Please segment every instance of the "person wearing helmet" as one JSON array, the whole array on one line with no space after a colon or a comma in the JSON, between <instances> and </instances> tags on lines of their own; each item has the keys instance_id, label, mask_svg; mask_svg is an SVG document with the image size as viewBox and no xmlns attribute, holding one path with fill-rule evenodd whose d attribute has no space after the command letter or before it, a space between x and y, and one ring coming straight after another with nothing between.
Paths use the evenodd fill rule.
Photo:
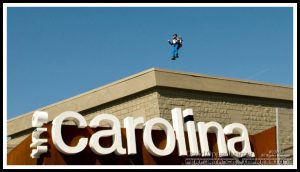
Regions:
<instances>
[{"instance_id":1,"label":"person wearing helmet","mask_svg":"<svg viewBox=\"0 0 300 172\"><path fill-rule=\"evenodd\" d=\"M182 46L181 42L182 44L182 39L178 39L178 35L175 33L174 35L173 33L172 41L168 40L169 44L172 45L173 49L172 50L172 56L171 60L176 60L174 59L179 58L179 54L178 51L181 46Z\"/></svg>"}]
</instances>

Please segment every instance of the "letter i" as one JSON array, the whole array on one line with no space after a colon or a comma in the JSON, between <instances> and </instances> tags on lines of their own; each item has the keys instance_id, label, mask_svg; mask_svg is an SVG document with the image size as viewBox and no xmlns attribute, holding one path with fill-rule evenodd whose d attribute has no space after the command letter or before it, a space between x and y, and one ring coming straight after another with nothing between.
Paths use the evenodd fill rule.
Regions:
<instances>
[{"instance_id":1,"label":"letter i","mask_svg":"<svg viewBox=\"0 0 300 172\"><path fill-rule=\"evenodd\" d=\"M178 146L179 156L186 156L187 154L185 139L184 133L184 129L182 116L181 109L179 108L175 108L171 110L172 115L173 127L176 134L176 137Z\"/></svg>"},{"instance_id":2,"label":"letter i","mask_svg":"<svg viewBox=\"0 0 300 172\"><path fill-rule=\"evenodd\" d=\"M195 124L193 116L193 112L192 109L185 109L183 112L184 122L186 125L187 130L188 134L189 145L190 151L190 155L193 156L198 156L199 154L199 150L197 140L196 133Z\"/></svg>"}]
</instances>

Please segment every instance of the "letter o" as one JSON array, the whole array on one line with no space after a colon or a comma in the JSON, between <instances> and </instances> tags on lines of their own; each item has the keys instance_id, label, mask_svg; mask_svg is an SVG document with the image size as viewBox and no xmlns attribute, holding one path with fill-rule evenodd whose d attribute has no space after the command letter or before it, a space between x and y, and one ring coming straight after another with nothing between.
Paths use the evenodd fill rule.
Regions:
<instances>
[{"instance_id":1,"label":"letter o","mask_svg":"<svg viewBox=\"0 0 300 172\"><path fill-rule=\"evenodd\" d=\"M151 119L144 124L143 138L144 144L146 148L152 155L157 156L164 156L168 155L172 153L175 147L175 136L174 131L170 123L166 120L165 119L156 117L156 118ZM164 149L160 149L155 146L152 139L152 135L151 132L154 125L156 125L163 129L166 135L167 139L166 147Z\"/></svg>"}]
</instances>

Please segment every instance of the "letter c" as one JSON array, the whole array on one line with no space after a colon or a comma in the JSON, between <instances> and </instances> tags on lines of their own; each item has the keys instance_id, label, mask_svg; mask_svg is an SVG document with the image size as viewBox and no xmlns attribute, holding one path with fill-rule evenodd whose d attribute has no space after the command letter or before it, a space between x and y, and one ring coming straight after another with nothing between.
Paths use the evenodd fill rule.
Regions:
<instances>
[{"instance_id":1,"label":"letter c","mask_svg":"<svg viewBox=\"0 0 300 172\"><path fill-rule=\"evenodd\" d=\"M65 144L62 138L61 129L61 128L63 121L68 120L75 122L78 127L79 128L83 128L87 127L87 125L86 121L83 116L76 112L72 111L67 111L62 113L55 118L52 123L52 139L55 147L61 152L65 154L75 154L81 152L86 146L88 142L88 138L81 138L76 146L72 147Z\"/></svg>"}]
</instances>

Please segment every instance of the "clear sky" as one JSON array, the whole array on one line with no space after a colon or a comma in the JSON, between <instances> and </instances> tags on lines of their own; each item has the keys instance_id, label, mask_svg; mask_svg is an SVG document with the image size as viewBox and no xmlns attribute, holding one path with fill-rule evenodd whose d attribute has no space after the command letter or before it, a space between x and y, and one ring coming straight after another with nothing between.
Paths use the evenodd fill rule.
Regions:
<instances>
[{"instance_id":1,"label":"clear sky","mask_svg":"<svg viewBox=\"0 0 300 172\"><path fill-rule=\"evenodd\" d=\"M124 7L118 8L107 8L102 7L92 8L74 7L70 8L30 7L8 7L7 14L7 105L8 119L79 94L153 67L175 70L236 79L248 80L293 86L293 9L289 7L243 7L235 8L231 7L211 8L205 7L185 8L181 7L169 8L162 7L156 8L143 7L133 8ZM183 46L179 52L180 58L175 61L171 61L171 47L167 42L174 32L183 37Z\"/></svg>"}]
</instances>

